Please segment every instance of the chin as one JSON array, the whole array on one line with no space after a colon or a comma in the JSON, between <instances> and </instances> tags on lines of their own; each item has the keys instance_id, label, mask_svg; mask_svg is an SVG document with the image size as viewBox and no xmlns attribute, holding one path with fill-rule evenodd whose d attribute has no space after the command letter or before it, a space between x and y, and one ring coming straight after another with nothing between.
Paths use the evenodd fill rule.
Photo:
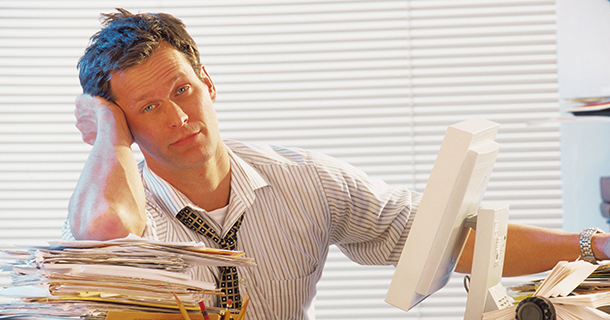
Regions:
<instances>
[{"instance_id":1,"label":"chin","mask_svg":"<svg viewBox=\"0 0 610 320\"><path fill-rule=\"evenodd\" d=\"M184 169L194 169L205 165L210 162L211 159L213 159L213 154L209 154L205 153L206 154L199 154L195 156L191 155L182 157L174 162L176 167Z\"/></svg>"}]
</instances>

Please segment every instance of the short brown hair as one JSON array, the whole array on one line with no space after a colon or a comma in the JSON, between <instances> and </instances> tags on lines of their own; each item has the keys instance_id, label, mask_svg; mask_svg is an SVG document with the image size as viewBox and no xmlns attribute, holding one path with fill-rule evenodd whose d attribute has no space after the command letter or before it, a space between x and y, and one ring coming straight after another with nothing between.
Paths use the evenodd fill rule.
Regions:
<instances>
[{"instance_id":1,"label":"short brown hair","mask_svg":"<svg viewBox=\"0 0 610 320\"><path fill-rule=\"evenodd\" d=\"M148 58L163 40L185 55L197 75L199 75L200 61L199 51L194 41L188 33L182 21L169 14L161 13L154 14L150 13L133 14L123 8L117 8L118 12L103 15L102 29L91 37L89 45L80 59L77 66L79 70L79 77L83 92L95 96L99 96L111 101L115 100L110 85L110 80L113 73L138 65Z\"/></svg>"}]
</instances>

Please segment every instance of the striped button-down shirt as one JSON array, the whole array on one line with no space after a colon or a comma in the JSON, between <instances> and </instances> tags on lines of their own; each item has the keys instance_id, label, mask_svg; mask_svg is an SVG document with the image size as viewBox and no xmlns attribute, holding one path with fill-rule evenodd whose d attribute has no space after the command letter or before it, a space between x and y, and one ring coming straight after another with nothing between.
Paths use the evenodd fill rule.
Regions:
<instances>
[{"instance_id":1,"label":"striped button-down shirt","mask_svg":"<svg viewBox=\"0 0 610 320\"><path fill-rule=\"evenodd\" d=\"M218 247L214 242L182 225L174 216L185 206L193 207L204 220L224 236L241 214L245 215L238 237L238 249L256 259L257 267L239 267L240 293L248 292L251 301L248 307L248 319L307 319L307 312L316 293L316 284L321 276L330 245L336 245L352 260L361 264L380 265L397 263L420 200L421 194L403 188L391 187L382 181L368 177L364 173L349 165L327 156L309 151L271 146L253 146L234 141L226 141L231 163L231 192L226 219L221 225L192 203L186 196L148 169L144 162L139 163L147 199L147 224L143 237L168 242L183 241L203 242L212 247ZM202 280L215 282L219 268L201 266L191 270L194 277ZM72 239L67 224L64 230L64 239Z\"/></svg>"}]
</instances>

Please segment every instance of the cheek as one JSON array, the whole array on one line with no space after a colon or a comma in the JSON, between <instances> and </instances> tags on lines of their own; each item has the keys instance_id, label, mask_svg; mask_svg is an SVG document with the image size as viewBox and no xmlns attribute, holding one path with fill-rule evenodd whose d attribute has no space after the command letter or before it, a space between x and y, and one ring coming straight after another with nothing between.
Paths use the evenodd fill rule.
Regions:
<instances>
[{"instance_id":1,"label":"cheek","mask_svg":"<svg viewBox=\"0 0 610 320\"><path fill-rule=\"evenodd\" d=\"M139 145L141 149L151 149L151 147L160 148L154 146L162 143L160 139L163 135L159 132L158 127L147 128L139 126L134 126L136 127L130 129L135 142Z\"/></svg>"},{"instance_id":2,"label":"cheek","mask_svg":"<svg viewBox=\"0 0 610 320\"><path fill-rule=\"evenodd\" d=\"M212 105L205 105L200 107L197 111L197 116L205 122L208 127L217 127L218 121L216 112Z\"/></svg>"}]
</instances>

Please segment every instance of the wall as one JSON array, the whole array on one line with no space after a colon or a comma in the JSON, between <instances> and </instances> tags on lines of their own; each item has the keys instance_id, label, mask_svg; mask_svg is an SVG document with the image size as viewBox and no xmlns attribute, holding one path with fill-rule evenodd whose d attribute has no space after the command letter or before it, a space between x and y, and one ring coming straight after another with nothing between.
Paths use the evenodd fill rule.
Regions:
<instances>
[{"instance_id":1,"label":"wall","mask_svg":"<svg viewBox=\"0 0 610 320\"><path fill-rule=\"evenodd\" d=\"M559 91L560 99L564 108L569 105L562 100L578 97L610 96L610 60L607 55L610 50L610 1L598 0L557 0L558 28L557 30ZM610 135L610 120L606 118L580 118L575 121L562 121L560 128L561 138L561 162L564 220L564 230L578 232L587 227L598 227L610 231L607 222L600 214L599 205L601 201L599 178L610 174L610 146L606 140Z\"/></svg>"}]
</instances>

